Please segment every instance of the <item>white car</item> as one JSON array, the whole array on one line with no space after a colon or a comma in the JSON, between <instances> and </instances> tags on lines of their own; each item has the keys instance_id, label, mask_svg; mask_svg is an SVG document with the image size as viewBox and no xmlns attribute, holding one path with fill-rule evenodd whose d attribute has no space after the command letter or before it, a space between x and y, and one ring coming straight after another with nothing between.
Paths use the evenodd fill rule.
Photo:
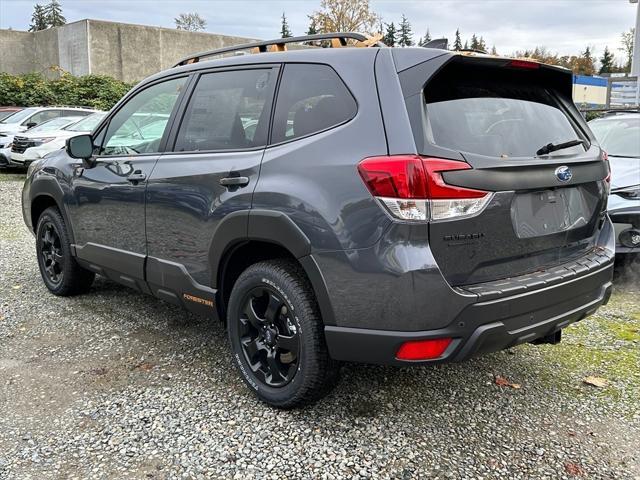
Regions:
<instances>
[{"instance_id":1,"label":"white car","mask_svg":"<svg viewBox=\"0 0 640 480\"><path fill-rule=\"evenodd\" d=\"M29 107L21 110L5 118L0 121L0 168L9 166L10 160L10 148L14 135L18 134L52 119L67 116L86 116L96 112L96 110L74 107Z\"/></svg>"},{"instance_id":2,"label":"white car","mask_svg":"<svg viewBox=\"0 0 640 480\"><path fill-rule=\"evenodd\" d=\"M103 112L97 112L86 117L63 117L51 120L24 133L15 136L12 146L10 160L12 165L21 166L27 166L32 162L42 158L49 153L64 148L67 139L81 134L90 133L107 114Z\"/></svg>"}]
</instances>

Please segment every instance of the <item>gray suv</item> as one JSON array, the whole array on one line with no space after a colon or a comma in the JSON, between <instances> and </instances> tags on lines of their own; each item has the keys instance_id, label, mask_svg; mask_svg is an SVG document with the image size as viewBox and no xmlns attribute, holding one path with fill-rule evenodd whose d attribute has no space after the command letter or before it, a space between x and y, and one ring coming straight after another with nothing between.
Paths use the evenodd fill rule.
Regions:
<instances>
[{"instance_id":1,"label":"gray suv","mask_svg":"<svg viewBox=\"0 0 640 480\"><path fill-rule=\"evenodd\" d=\"M106 117L92 134L70 138L65 149L31 165L22 195L25 224L35 233L38 262L45 285L56 295L72 295L88 290L96 274L226 323L233 358L247 386L267 403L282 408L302 405L321 397L336 381L340 362L365 362L403 366L451 362L525 343L558 343L563 328L590 315L610 298L614 244L613 228L606 213L609 165L571 99L572 79L568 70L531 62L427 48L388 49L357 34L330 34L260 43L199 54L138 84ZM340 46L283 51L286 41ZM204 60L242 49L271 52ZM356 42L369 48L348 48Z\"/></svg>"}]
</instances>

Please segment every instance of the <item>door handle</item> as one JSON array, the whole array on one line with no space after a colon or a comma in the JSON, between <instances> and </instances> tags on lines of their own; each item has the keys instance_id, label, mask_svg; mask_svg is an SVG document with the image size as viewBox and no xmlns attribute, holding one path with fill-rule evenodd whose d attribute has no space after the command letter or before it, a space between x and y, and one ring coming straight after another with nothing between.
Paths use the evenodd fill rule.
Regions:
<instances>
[{"instance_id":1,"label":"door handle","mask_svg":"<svg viewBox=\"0 0 640 480\"><path fill-rule=\"evenodd\" d=\"M131 174L127 176L127 180L133 183L138 183L136 182L144 181L146 178L146 174L139 170L136 170Z\"/></svg>"},{"instance_id":2,"label":"door handle","mask_svg":"<svg viewBox=\"0 0 640 480\"><path fill-rule=\"evenodd\" d=\"M249 178L247 177L242 176L239 176L235 177L227 177L220 179L219 183L224 186L245 186L249 184Z\"/></svg>"}]
</instances>

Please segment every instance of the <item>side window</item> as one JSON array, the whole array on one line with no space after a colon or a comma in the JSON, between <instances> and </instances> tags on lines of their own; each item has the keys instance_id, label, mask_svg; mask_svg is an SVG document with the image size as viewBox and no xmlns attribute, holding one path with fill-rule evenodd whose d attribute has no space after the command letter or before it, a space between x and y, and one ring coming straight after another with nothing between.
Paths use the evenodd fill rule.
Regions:
<instances>
[{"instance_id":1,"label":"side window","mask_svg":"<svg viewBox=\"0 0 640 480\"><path fill-rule=\"evenodd\" d=\"M255 70L238 70L203 74L199 79L190 100L178 132L174 150L179 152L190 151L235 150L262 146L266 144L268 126L276 74L272 69L257 69Z\"/></svg>"},{"instance_id":2,"label":"side window","mask_svg":"<svg viewBox=\"0 0 640 480\"><path fill-rule=\"evenodd\" d=\"M80 110L64 110L62 116L72 116L76 117L87 116L92 113L92 112Z\"/></svg>"},{"instance_id":3,"label":"side window","mask_svg":"<svg viewBox=\"0 0 640 480\"><path fill-rule=\"evenodd\" d=\"M287 64L284 69L276 105L272 139L272 143L278 143L321 131L345 122L354 117L357 111L357 105L353 97L335 71L327 65L309 64Z\"/></svg>"},{"instance_id":4,"label":"side window","mask_svg":"<svg viewBox=\"0 0 640 480\"><path fill-rule=\"evenodd\" d=\"M44 122L60 116L61 112L60 110L47 110L36 113L32 116L23 123L24 126L30 123L35 123L38 125Z\"/></svg>"},{"instance_id":5,"label":"side window","mask_svg":"<svg viewBox=\"0 0 640 480\"><path fill-rule=\"evenodd\" d=\"M187 80L186 76L156 84L141 91L128 100L110 120L100 151L100 156L127 155L133 155L143 153L155 153L159 151L160 143L175 104Z\"/></svg>"}]
</instances>

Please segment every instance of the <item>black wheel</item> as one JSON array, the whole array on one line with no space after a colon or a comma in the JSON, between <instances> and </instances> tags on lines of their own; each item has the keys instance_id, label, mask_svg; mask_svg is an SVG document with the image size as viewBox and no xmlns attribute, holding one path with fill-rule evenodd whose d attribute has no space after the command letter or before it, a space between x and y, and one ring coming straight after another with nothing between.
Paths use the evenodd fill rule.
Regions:
<instances>
[{"instance_id":1,"label":"black wheel","mask_svg":"<svg viewBox=\"0 0 640 480\"><path fill-rule=\"evenodd\" d=\"M252 265L240 275L233 288L229 302L227 321L228 332L234 358L246 383L263 401L280 408L292 408L315 401L328 391L336 382L339 365L329 358L324 338L323 325L312 290L303 272L295 262L286 260L273 260Z\"/></svg>"},{"instance_id":2,"label":"black wheel","mask_svg":"<svg viewBox=\"0 0 640 480\"><path fill-rule=\"evenodd\" d=\"M94 279L95 274L86 270L79 266L71 254L70 242L65 223L57 208L52 207L45 210L38 219L36 230L36 248L39 268L44 282L48 289L57 296L68 296L84 292L89 289Z\"/></svg>"}]
</instances>

